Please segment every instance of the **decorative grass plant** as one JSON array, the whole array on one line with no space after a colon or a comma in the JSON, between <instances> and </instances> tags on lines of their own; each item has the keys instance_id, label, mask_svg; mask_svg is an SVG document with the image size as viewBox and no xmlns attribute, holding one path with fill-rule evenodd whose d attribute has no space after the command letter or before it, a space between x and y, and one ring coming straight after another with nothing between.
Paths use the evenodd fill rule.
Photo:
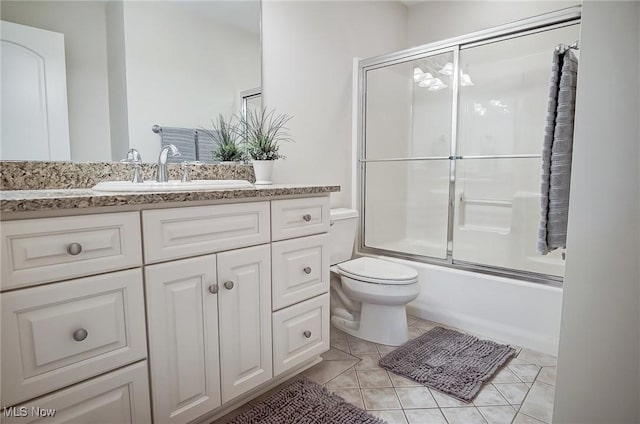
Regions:
<instances>
[{"instance_id":1,"label":"decorative grass plant","mask_svg":"<svg viewBox=\"0 0 640 424\"><path fill-rule=\"evenodd\" d=\"M233 162L242 160L243 156L243 152L238 142L240 131L238 122L232 117L228 120L221 114L219 114L217 120L212 120L212 123L214 131L202 130L211 136L215 143L215 147L213 151L213 159L221 161L225 161Z\"/></svg>"},{"instance_id":2,"label":"decorative grass plant","mask_svg":"<svg viewBox=\"0 0 640 424\"><path fill-rule=\"evenodd\" d=\"M276 114L275 110L267 111L265 108L260 110L248 110L245 116L240 118L240 128L243 133L246 145L247 153L253 160L276 160L284 157L279 151L279 143L292 141L285 125L292 117L285 114Z\"/></svg>"}]
</instances>

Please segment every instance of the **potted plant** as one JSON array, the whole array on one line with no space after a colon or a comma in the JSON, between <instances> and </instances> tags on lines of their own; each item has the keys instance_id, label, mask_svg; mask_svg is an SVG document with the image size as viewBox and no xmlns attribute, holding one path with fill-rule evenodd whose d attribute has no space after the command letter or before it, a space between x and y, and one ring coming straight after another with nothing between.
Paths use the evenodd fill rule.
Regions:
<instances>
[{"instance_id":1,"label":"potted plant","mask_svg":"<svg viewBox=\"0 0 640 424\"><path fill-rule=\"evenodd\" d=\"M255 184L260 185L272 184L272 174L274 161L284 157L279 151L279 143L285 141L292 141L285 126L285 124L292 118L285 114L276 114L275 110L267 111L265 108L260 110L248 110L246 114L240 118L241 125L240 128L243 132L246 147L246 151L252 161L256 180Z\"/></svg>"},{"instance_id":2,"label":"potted plant","mask_svg":"<svg viewBox=\"0 0 640 424\"><path fill-rule=\"evenodd\" d=\"M225 163L233 163L242 160L243 152L238 143L239 129L239 124L235 121L233 116L227 121L223 115L219 114L216 122L212 120L213 131L203 129L202 131L209 135L214 141L214 150L212 151L213 159Z\"/></svg>"}]
</instances>

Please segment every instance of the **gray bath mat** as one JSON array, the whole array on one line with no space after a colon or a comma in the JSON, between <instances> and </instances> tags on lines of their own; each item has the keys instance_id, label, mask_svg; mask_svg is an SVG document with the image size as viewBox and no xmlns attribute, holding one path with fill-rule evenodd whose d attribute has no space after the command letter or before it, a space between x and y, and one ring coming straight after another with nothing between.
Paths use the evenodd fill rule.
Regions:
<instances>
[{"instance_id":1,"label":"gray bath mat","mask_svg":"<svg viewBox=\"0 0 640 424\"><path fill-rule=\"evenodd\" d=\"M379 362L381 367L420 383L467 402L471 401L479 391L483 383L490 379L497 370L511 357L517 352L512 347L485 340L481 340L476 337L440 327L436 327L428 332L408 342L384 357Z\"/></svg>"},{"instance_id":2,"label":"gray bath mat","mask_svg":"<svg viewBox=\"0 0 640 424\"><path fill-rule=\"evenodd\" d=\"M386 424L383 420L371 416L361 409L347 402L339 396L330 393L323 387L306 378L302 378L288 385L230 421L229 424L327 424L331 423L342 424Z\"/></svg>"}]
</instances>

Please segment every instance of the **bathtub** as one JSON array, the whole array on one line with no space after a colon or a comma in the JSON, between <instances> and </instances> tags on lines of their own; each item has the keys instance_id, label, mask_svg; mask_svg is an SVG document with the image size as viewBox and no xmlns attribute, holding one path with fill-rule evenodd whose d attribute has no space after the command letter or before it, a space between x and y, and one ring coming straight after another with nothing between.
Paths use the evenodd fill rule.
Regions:
<instances>
[{"instance_id":1,"label":"bathtub","mask_svg":"<svg viewBox=\"0 0 640 424\"><path fill-rule=\"evenodd\" d=\"M528 348L557 357L562 303L562 289L555 287L485 274L383 256L376 257L410 266L418 270L421 292L417 299L406 307L409 314L454 327L492 339Z\"/></svg>"}]
</instances>

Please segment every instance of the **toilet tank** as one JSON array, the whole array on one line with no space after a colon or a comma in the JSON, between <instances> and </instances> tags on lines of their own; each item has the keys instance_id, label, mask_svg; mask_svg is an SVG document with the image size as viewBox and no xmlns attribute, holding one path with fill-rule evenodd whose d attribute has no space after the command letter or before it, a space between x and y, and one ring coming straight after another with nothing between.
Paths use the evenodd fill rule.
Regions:
<instances>
[{"instance_id":1,"label":"toilet tank","mask_svg":"<svg viewBox=\"0 0 640 424\"><path fill-rule=\"evenodd\" d=\"M331 226L329 232L330 236L331 262L331 266L351 259L353 251L358 220L358 213L356 210L344 208L330 209L330 216Z\"/></svg>"}]
</instances>

